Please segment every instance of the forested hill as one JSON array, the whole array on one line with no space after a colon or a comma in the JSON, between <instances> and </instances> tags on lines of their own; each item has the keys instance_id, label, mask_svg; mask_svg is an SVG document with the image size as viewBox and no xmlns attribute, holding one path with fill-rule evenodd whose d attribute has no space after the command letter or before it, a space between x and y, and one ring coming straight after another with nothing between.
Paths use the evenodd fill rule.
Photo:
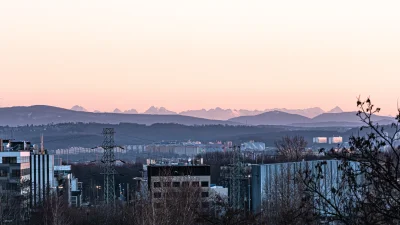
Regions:
<instances>
[{"instance_id":1,"label":"forested hill","mask_svg":"<svg viewBox=\"0 0 400 225\"><path fill-rule=\"evenodd\" d=\"M46 148L51 149L65 148L74 146L87 147L92 147L102 145L103 138L101 133L103 128L107 127L111 127L115 129L115 140L118 145L139 144L146 144L166 140L175 140L179 141L196 140L206 142L219 140L223 141L230 140L236 143L252 140L266 142L266 144L272 146L276 140L285 135L303 135L311 145L313 136L329 136L340 135L346 140L353 133L357 133L357 129L335 128L299 128L280 126L236 126L216 125L188 126L176 124L154 124L149 126L136 124L124 123L119 124L79 123L66 123L62 124L46 125L34 126L30 125L11 128L12 127L0 127L0 138L6 139L12 137L17 140L27 140L36 143L40 143L40 135L43 134Z\"/></svg>"}]
</instances>

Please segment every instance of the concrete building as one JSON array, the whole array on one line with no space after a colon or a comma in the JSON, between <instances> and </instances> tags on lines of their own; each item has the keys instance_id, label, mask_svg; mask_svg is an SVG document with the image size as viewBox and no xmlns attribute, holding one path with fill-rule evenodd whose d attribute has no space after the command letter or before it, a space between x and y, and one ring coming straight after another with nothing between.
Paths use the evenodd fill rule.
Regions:
<instances>
[{"instance_id":1,"label":"concrete building","mask_svg":"<svg viewBox=\"0 0 400 225\"><path fill-rule=\"evenodd\" d=\"M48 196L56 191L56 181L54 178L54 155L44 154L33 151L30 156L30 172L31 190L31 194L30 198L31 206L36 206L41 203L45 201Z\"/></svg>"},{"instance_id":2,"label":"concrete building","mask_svg":"<svg viewBox=\"0 0 400 225\"><path fill-rule=\"evenodd\" d=\"M82 182L79 182L77 178L71 173L71 165L64 165L60 166L54 166L54 173L58 184L57 189L58 193L64 196L67 200L70 207L80 207L82 203Z\"/></svg>"},{"instance_id":3,"label":"concrete building","mask_svg":"<svg viewBox=\"0 0 400 225\"><path fill-rule=\"evenodd\" d=\"M222 186L211 186L210 189L210 195L211 199L215 199L216 197L216 196L226 199L228 199L228 188L226 188Z\"/></svg>"},{"instance_id":4,"label":"concrete building","mask_svg":"<svg viewBox=\"0 0 400 225\"><path fill-rule=\"evenodd\" d=\"M329 137L329 144L341 144L343 142L343 138L339 136L337 137Z\"/></svg>"},{"instance_id":5,"label":"concrete building","mask_svg":"<svg viewBox=\"0 0 400 225\"><path fill-rule=\"evenodd\" d=\"M285 187L285 189L291 190L295 188L297 184L295 178L298 173L307 169L316 173L317 171L316 165L322 161L302 161L300 162L278 163L272 164L252 165L252 178L251 185L252 189L251 194L252 210L255 212L259 212L263 203L267 205L274 200L277 195L283 191L279 188ZM333 179L325 179L323 185L321 185L322 191L327 193L326 197L329 198L330 190L338 184L339 180L338 171L337 169L340 161L336 160L328 160L323 169L324 177ZM288 194L294 194L293 192Z\"/></svg>"},{"instance_id":6,"label":"concrete building","mask_svg":"<svg viewBox=\"0 0 400 225\"><path fill-rule=\"evenodd\" d=\"M241 150L244 151L264 151L266 150L265 143L261 142L258 142L251 141L243 143L241 145Z\"/></svg>"},{"instance_id":7,"label":"concrete building","mask_svg":"<svg viewBox=\"0 0 400 225\"><path fill-rule=\"evenodd\" d=\"M320 144L324 144L328 143L328 138L326 137L314 137L313 139L313 143Z\"/></svg>"},{"instance_id":8,"label":"concrete building","mask_svg":"<svg viewBox=\"0 0 400 225\"><path fill-rule=\"evenodd\" d=\"M29 185L26 187L22 185L26 182L29 182L30 178L30 165L29 161L30 153L29 151L12 151L6 152L2 151L4 152L0 152L0 191L13 191L18 192L21 194L27 193L29 190Z\"/></svg>"},{"instance_id":9,"label":"concrete building","mask_svg":"<svg viewBox=\"0 0 400 225\"><path fill-rule=\"evenodd\" d=\"M1 222L5 222L18 223L18 221L26 221L29 216L29 195L30 165L29 160L30 154L29 150L31 149L30 143L22 141L0 140L0 193L1 197L0 206Z\"/></svg>"},{"instance_id":10,"label":"concrete building","mask_svg":"<svg viewBox=\"0 0 400 225\"><path fill-rule=\"evenodd\" d=\"M148 188L152 197L152 200L156 208L158 203L163 196L167 193L178 193L185 188L192 187L201 189L201 199L205 199L202 202L200 207L204 208L208 208L209 204L210 186L211 175L210 172L210 165L189 165L148 165L147 170L148 178L147 176Z\"/></svg>"},{"instance_id":11,"label":"concrete building","mask_svg":"<svg viewBox=\"0 0 400 225\"><path fill-rule=\"evenodd\" d=\"M187 156L192 157L197 155L201 153L212 152L223 152L226 148L227 144L223 144L219 142L215 143L209 143L203 144L200 142L189 141L187 142L168 142L154 143L146 146L145 151L153 153L170 154L174 154L182 156Z\"/></svg>"},{"instance_id":12,"label":"concrete building","mask_svg":"<svg viewBox=\"0 0 400 225\"><path fill-rule=\"evenodd\" d=\"M8 152L27 151L31 151L33 148L31 142L27 141L19 141L4 139L0 139L0 152Z\"/></svg>"}]
</instances>

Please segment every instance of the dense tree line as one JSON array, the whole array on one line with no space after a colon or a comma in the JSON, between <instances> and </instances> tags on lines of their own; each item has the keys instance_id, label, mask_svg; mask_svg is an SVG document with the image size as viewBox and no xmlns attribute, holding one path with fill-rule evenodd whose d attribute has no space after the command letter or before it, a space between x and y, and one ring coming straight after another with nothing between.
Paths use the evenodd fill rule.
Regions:
<instances>
[{"instance_id":1,"label":"dense tree line","mask_svg":"<svg viewBox=\"0 0 400 225\"><path fill-rule=\"evenodd\" d=\"M342 128L299 128L280 126L232 126L216 125L194 126L188 126L176 124L155 124L148 126L144 125L124 123L118 124L80 123L64 123L62 124L55 124L34 126L30 125L15 127L0 127L0 137L4 139L13 137L16 139L28 140L34 143L40 143L40 135L43 134L46 148L50 150L72 147L86 147L90 148L100 145L103 139L101 132L104 127L110 127L114 128L116 132L115 137L116 143L121 145L148 144L159 141L166 140L176 140L180 141L197 140L205 142L216 141L232 141L238 144L251 140L260 141L264 142L269 146L273 146L276 140L286 135L291 136L297 135L303 136L310 144L314 136L325 136L340 135L347 139L354 130L344 132Z\"/></svg>"}]
</instances>

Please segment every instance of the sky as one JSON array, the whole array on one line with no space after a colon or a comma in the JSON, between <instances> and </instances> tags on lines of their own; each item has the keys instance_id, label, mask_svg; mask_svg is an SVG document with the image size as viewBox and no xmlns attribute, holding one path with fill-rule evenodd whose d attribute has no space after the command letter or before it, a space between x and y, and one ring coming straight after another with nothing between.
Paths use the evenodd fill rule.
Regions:
<instances>
[{"instance_id":1,"label":"sky","mask_svg":"<svg viewBox=\"0 0 400 225\"><path fill-rule=\"evenodd\" d=\"M338 105L346 111L356 110L356 96L371 97L374 103L383 109L382 114L395 114L400 91L400 1L338 0L332 1L310 0L251 0L203 0L199 1L185 0L120 0L116 1L102 0L47 0L29 1L31 0L0 1L0 75L2 83L0 87L0 107L43 104L69 108L79 104L90 110L111 111L116 108L123 110L134 108L141 112L152 106L162 106L175 111L217 107L238 109L297 108L320 107L326 111Z\"/></svg>"}]
</instances>

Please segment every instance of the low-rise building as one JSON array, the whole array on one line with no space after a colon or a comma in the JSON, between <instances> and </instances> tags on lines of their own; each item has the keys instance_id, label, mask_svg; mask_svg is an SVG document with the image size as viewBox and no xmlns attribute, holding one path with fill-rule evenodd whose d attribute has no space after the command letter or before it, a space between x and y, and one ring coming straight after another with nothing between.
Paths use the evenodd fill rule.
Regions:
<instances>
[{"instance_id":1,"label":"low-rise building","mask_svg":"<svg viewBox=\"0 0 400 225\"><path fill-rule=\"evenodd\" d=\"M261 142L258 142L251 141L243 143L241 145L241 150L244 151L265 151L266 149L265 143Z\"/></svg>"},{"instance_id":2,"label":"low-rise building","mask_svg":"<svg viewBox=\"0 0 400 225\"><path fill-rule=\"evenodd\" d=\"M147 168L148 179L147 177L148 186L152 199L153 203L156 207L160 200L168 193L173 195L174 193L178 194L182 191L190 191L199 189L201 193L198 197L202 199L200 207L204 208L208 208L209 202L211 173L210 175L210 165L197 165L189 164L187 165L148 165Z\"/></svg>"},{"instance_id":3,"label":"low-rise building","mask_svg":"<svg viewBox=\"0 0 400 225\"><path fill-rule=\"evenodd\" d=\"M314 137L313 139L313 143L320 144L324 144L328 143L328 138L326 137Z\"/></svg>"},{"instance_id":4,"label":"low-rise building","mask_svg":"<svg viewBox=\"0 0 400 225\"><path fill-rule=\"evenodd\" d=\"M336 137L329 137L329 144L339 144L343 143L343 138L340 136Z\"/></svg>"},{"instance_id":5,"label":"low-rise building","mask_svg":"<svg viewBox=\"0 0 400 225\"><path fill-rule=\"evenodd\" d=\"M63 165L59 166L54 166L54 173L58 183L57 190L59 194L63 195L68 202L68 205L74 207L80 207L82 203L82 182L79 182L77 178L72 174L71 169L71 165Z\"/></svg>"}]
</instances>

